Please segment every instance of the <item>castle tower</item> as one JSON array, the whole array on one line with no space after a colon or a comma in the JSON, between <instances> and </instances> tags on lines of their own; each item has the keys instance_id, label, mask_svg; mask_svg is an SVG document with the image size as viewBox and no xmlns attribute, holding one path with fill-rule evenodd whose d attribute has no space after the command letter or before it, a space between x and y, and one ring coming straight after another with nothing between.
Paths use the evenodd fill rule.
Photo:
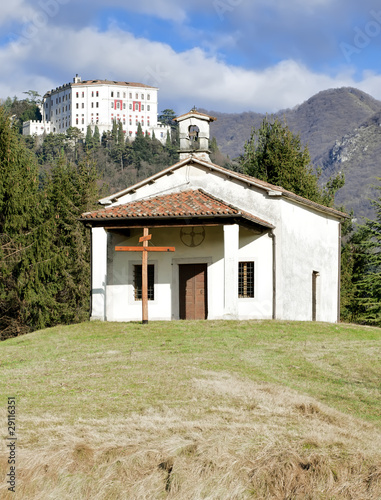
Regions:
<instances>
[{"instance_id":1,"label":"castle tower","mask_svg":"<svg viewBox=\"0 0 381 500\"><path fill-rule=\"evenodd\" d=\"M174 119L179 123L180 145L180 161L187 158L194 156L206 161L210 161L209 153L210 127L210 122L215 121L216 118L200 112L194 108L189 112Z\"/></svg>"}]
</instances>

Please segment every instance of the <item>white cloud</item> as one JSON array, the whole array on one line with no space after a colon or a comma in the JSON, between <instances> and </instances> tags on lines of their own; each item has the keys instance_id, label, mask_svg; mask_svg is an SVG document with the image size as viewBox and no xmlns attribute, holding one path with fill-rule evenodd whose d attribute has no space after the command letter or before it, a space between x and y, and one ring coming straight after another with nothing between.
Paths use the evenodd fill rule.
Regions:
<instances>
[{"instance_id":1,"label":"white cloud","mask_svg":"<svg viewBox=\"0 0 381 500\"><path fill-rule=\"evenodd\" d=\"M361 82L355 83L350 72L342 73L334 77L314 72L296 61L286 60L261 71L255 71L229 65L199 48L177 53L168 45L139 38L115 28L102 33L90 28L73 31L47 25L40 28L35 35L28 40L23 38L19 43L0 48L0 67L5 68L0 84L0 97L17 95L22 96L22 92L31 89L42 93L58 85L69 82L77 72L85 79L102 78L143 82L160 88L159 99L159 109L170 107L181 113L190 109L193 105L216 111L237 112L252 110L271 112L301 103L322 89L343 86L356 86L381 99L381 76L372 73L365 74Z\"/></svg>"},{"instance_id":2,"label":"white cloud","mask_svg":"<svg viewBox=\"0 0 381 500\"><path fill-rule=\"evenodd\" d=\"M31 16L35 11L33 7L29 5L27 1L23 0L12 0L12 2L6 1L1 2L0 7L0 20L2 25L10 21L17 21L19 22L25 17Z\"/></svg>"}]
</instances>

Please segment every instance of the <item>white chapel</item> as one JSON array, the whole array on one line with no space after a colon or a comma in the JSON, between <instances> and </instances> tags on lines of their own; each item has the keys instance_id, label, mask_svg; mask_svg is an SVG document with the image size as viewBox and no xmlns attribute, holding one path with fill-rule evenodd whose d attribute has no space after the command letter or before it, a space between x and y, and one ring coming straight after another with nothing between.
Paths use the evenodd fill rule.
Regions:
<instances>
[{"instance_id":1,"label":"white chapel","mask_svg":"<svg viewBox=\"0 0 381 500\"><path fill-rule=\"evenodd\" d=\"M277 319L335 322L339 320L340 288L340 226L345 214L302 198L282 188L213 164L209 157L209 125L214 118L194 110L177 118L180 132L180 157L179 162L132 186L101 200L102 209L82 215L81 220L92 229L92 264L91 319L110 321L136 321L142 319L142 253L118 251L119 246L138 247L144 228L148 228L151 238L148 245L159 247L174 247L174 252L148 252L148 314L150 320L209 319Z\"/></svg>"}]
</instances>

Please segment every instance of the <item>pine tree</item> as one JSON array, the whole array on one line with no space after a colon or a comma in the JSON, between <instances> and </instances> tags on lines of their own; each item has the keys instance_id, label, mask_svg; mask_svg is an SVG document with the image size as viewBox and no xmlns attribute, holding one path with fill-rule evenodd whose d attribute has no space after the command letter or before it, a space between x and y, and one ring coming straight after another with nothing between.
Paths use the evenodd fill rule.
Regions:
<instances>
[{"instance_id":1,"label":"pine tree","mask_svg":"<svg viewBox=\"0 0 381 500\"><path fill-rule=\"evenodd\" d=\"M94 147L98 147L100 145L101 139L100 132L98 126L99 125L95 125L94 133L93 137Z\"/></svg>"},{"instance_id":2,"label":"pine tree","mask_svg":"<svg viewBox=\"0 0 381 500\"><path fill-rule=\"evenodd\" d=\"M125 139L124 136L123 126L121 120L118 125L117 141L119 146L124 146Z\"/></svg>"},{"instance_id":3,"label":"pine tree","mask_svg":"<svg viewBox=\"0 0 381 500\"><path fill-rule=\"evenodd\" d=\"M118 143L117 142L118 132L118 128L116 120L114 118L113 122L111 134L111 138L112 138L114 144Z\"/></svg>"},{"instance_id":4,"label":"pine tree","mask_svg":"<svg viewBox=\"0 0 381 500\"><path fill-rule=\"evenodd\" d=\"M93 147L93 136L92 132L91 127L89 124L87 127L86 137L85 139L86 149L92 149Z\"/></svg>"},{"instance_id":5,"label":"pine tree","mask_svg":"<svg viewBox=\"0 0 381 500\"><path fill-rule=\"evenodd\" d=\"M367 220L365 224L356 233L353 240L355 247L355 268L353 272L353 280L356 288L355 290L357 306L357 320L365 323L381 326L381 197L372 201L376 214L375 220ZM381 194L381 187L377 187L378 190Z\"/></svg>"},{"instance_id":6,"label":"pine tree","mask_svg":"<svg viewBox=\"0 0 381 500\"><path fill-rule=\"evenodd\" d=\"M78 219L81 213L88 211L94 208L97 195L97 188L96 183L97 175L94 165L88 160L82 162L78 165L68 162L63 155L54 167L48 189L48 194L51 218L56 222L53 235L55 250L60 262L57 280L59 284L55 296L57 315L56 319L63 323L69 323L81 321L87 318L89 309L90 265L90 236L88 231Z\"/></svg>"},{"instance_id":7,"label":"pine tree","mask_svg":"<svg viewBox=\"0 0 381 500\"><path fill-rule=\"evenodd\" d=\"M12 125L4 110L0 107L0 329L2 338L19 334L37 328L41 328L49 323L50 310L52 306L51 290L54 286L49 279L52 269L56 264L56 256L51 250L51 223L46 218L46 199L39 189L39 179L36 161L20 139L16 129Z\"/></svg>"},{"instance_id":8,"label":"pine tree","mask_svg":"<svg viewBox=\"0 0 381 500\"><path fill-rule=\"evenodd\" d=\"M314 173L310 161L310 157L307 147L302 147L299 135L293 134L286 125L278 119L271 121L266 116L259 129L253 129L251 136L244 146L245 152L240 159L244 173L282 187L304 197L317 202L322 202L323 194L318 185L318 179Z\"/></svg>"}]
</instances>

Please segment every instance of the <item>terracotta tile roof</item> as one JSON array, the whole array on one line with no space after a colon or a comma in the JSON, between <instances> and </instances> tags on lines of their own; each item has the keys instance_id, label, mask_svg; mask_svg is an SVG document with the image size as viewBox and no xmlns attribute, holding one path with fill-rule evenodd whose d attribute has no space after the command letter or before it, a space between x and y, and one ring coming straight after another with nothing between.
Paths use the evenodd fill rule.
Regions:
<instances>
[{"instance_id":1,"label":"terracotta tile roof","mask_svg":"<svg viewBox=\"0 0 381 500\"><path fill-rule=\"evenodd\" d=\"M70 84L73 86L79 86L98 85L102 84L111 85L125 86L132 87L146 88L151 89L156 89L156 87L154 87L144 84L136 82L115 81L107 80L93 79L95 80L84 80L79 82L73 83Z\"/></svg>"},{"instance_id":2,"label":"terracotta tile roof","mask_svg":"<svg viewBox=\"0 0 381 500\"><path fill-rule=\"evenodd\" d=\"M108 220L138 218L166 218L208 216L212 217L231 216L242 217L253 222L269 228L274 228L271 224L247 212L242 211L235 207L227 204L199 189L178 192L146 199L130 202L126 204L110 207L95 211L82 214L81 219L83 221Z\"/></svg>"}]
</instances>

